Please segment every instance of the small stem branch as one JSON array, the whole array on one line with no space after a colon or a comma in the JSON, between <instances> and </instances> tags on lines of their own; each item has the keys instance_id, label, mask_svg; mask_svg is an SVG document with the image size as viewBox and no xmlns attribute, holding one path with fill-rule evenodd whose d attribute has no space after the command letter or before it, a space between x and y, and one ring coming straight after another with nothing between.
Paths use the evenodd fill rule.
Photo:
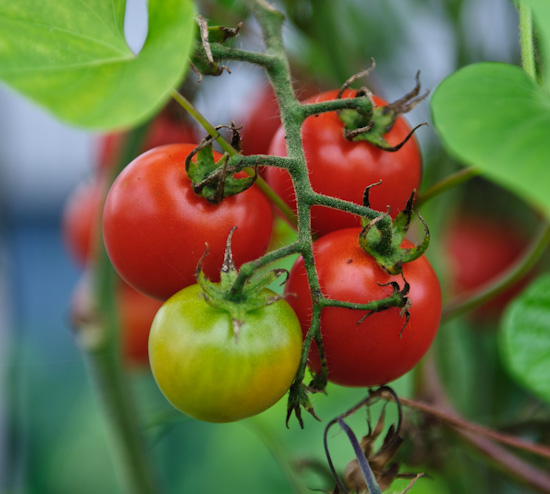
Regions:
<instances>
[{"instance_id":1,"label":"small stem branch","mask_svg":"<svg viewBox=\"0 0 550 494\"><path fill-rule=\"evenodd\" d=\"M361 98L346 98L331 100L315 103L304 104L300 107L304 118L327 112L349 109L357 110L364 113L372 112L372 104L366 96Z\"/></svg>"},{"instance_id":2,"label":"small stem branch","mask_svg":"<svg viewBox=\"0 0 550 494\"><path fill-rule=\"evenodd\" d=\"M239 270L239 273L232 286L232 291L239 294L242 290L246 282L256 271L269 264L278 260L299 252L300 248L298 241L294 243L284 246L274 251L268 253L258 259L249 262L242 265Z\"/></svg>"},{"instance_id":3,"label":"small stem branch","mask_svg":"<svg viewBox=\"0 0 550 494\"><path fill-rule=\"evenodd\" d=\"M344 421L342 417L338 417L338 423L342 429L343 429L351 443L359 465L367 486L369 490L369 494L381 494L381 490L377 483L368 461L357 438L349 426Z\"/></svg>"},{"instance_id":4,"label":"small stem branch","mask_svg":"<svg viewBox=\"0 0 550 494\"><path fill-rule=\"evenodd\" d=\"M427 202L440 194L469 180L479 175L479 171L473 168L465 168L449 176L437 183L418 195L418 197L415 202L415 208L419 208Z\"/></svg>"},{"instance_id":5,"label":"small stem branch","mask_svg":"<svg viewBox=\"0 0 550 494\"><path fill-rule=\"evenodd\" d=\"M550 476L527 463L500 446L494 443L492 439L476 433L451 425L456 432L473 447L477 449L506 474L542 492L550 492ZM436 368L433 353L430 353L422 369L422 376L426 386L426 395L431 397L434 406L436 406L447 414L455 417L458 415L452 407L445 393Z\"/></svg>"},{"instance_id":6,"label":"small stem branch","mask_svg":"<svg viewBox=\"0 0 550 494\"><path fill-rule=\"evenodd\" d=\"M498 442L539 456L545 458L550 459L550 447L538 444L485 427L468 421L457 414L420 401L400 397L400 402L407 407L415 409L436 417L447 425L473 434L479 436L483 436Z\"/></svg>"},{"instance_id":7,"label":"small stem branch","mask_svg":"<svg viewBox=\"0 0 550 494\"><path fill-rule=\"evenodd\" d=\"M520 39L522 66L524 71L536 81L536 68L534 48L533 22L531 9L524 0L519 1L519 17Z\"/></svg>"},{"instance_id":8,"label":"small stem branch","mask_svg":"<svg viewBox=\"0 0 550 494\"><path fill-rule=\"evenodd\" d=\"M456 297L445 304L442 311L442 320L443 322L474 309L486 303L519 281L527 274L540 258L547 248L550 243L550 224L545 221L544 223L523 256L504 273L497 278L489 281L473 293L469 292Z\"/></svg>"},{"instance_id":9,"label":"small stem branch","mask_svg":"<svg viewBox=\"0 0 550 494\"><path fill-rule=\"evenodd\" d=\"M217 43L212 43L210 47L214 61L229 60L245 62L260 66L267 68L271 66L273 62L273 57L264 53L252 52L230 47ZM195 55L205 59L206 61L206 53L201 43L197 42L195 48Z\"/></svg>"},{"instance_id":10,"label":"small stem branch","mask_svg":"<svg viewBox=\"0 0 550 494\"><path fill-rule=\"evenodd\" d=\"M175 89L172 89L171 96L195 119L222 148L226 152L231 156L237 154L237 152L219 133L216 129L194 106L191 102Z\"/></svg>"},{"instance_id":11,"label":"small stem branch","mask_svg":"<svg viewBox=\"0 0 550 494\"><path fill-rule=\"evenodd\" d=\"M319 205L339 210L367 218L372 220L379 217L385 213L383 213L352 202L318 193L312 191L303 199L308 202L310 206L315 205ZM391 226L391 221L389 217L385 220L381 220L380 225L385 221Z\"/></svg>"}]
</instances>

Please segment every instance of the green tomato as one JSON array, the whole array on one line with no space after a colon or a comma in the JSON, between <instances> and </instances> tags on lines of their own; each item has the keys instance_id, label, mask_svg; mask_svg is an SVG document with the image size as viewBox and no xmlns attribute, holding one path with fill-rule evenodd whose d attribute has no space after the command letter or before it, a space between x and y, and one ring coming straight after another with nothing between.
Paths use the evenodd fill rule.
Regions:
<instances>
[{"instance_id":1,"label":"green tomato","mask_svg":"<svg viewBox=\"0 0 550 494\"><path fill-rule=\"evenodd\" d=\"M149 354L152 373L162 393L173 406L190 417L209 422L229 422L245 418L259 413L274 405L288 390L298 369L302 350L302 340L300 324L293 310L287 302L281 299L273 303L248 312L236 335L231 317L228 312L207 303L199 285L195 284L181 290L166 301L157 313L152 325L149 341ZM262 295L268 292L275 298L276 293L264 288Z\"/></svg>"}]
</instances>

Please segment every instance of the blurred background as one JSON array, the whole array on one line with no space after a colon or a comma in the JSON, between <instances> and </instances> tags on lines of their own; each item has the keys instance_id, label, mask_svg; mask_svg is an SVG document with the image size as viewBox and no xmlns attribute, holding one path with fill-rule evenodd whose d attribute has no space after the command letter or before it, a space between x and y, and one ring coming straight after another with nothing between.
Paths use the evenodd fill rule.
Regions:
<instances>
[{"instance_id":1,"label":"blurred background","mask_svg":"<svg viewBox=\"0 0 550 494\"><path fill-rule=\"evenodd\" d=\"M0 304L0 493L119 493L109 449L109 437L84 360L77 347L70 323L71 298L82 269L68 253L61 234L61 219L65 203L76 185L95 172L99 158L98 135L68 127L4 87L0 87ZM366 68L374 56L377 65L370 82L374 90L391 101L412 89L416 72L420 70L423 87L432 89L460 66L480 60L519 63L517 16L512 0L424 0L369 2L362 0L289 0L275 3L288 14L285 38L294 68L297 88L320 90L338 86L352 74ZM222 426L199 423L174 414L157 390L147 370L133 371L131 382L141 418L146 425L153 455L167 492L223 493L252 492L272 493L293 492L295 480L292 468L301 464L304 484L313 488L327 486L317 464L325 465L322 443L323 426L308 418L303 432L294 422L289 431L284 427L285 401L255 419ZM193 73L189 76L196 105L213 124L243 121L261 96L265 83L260 70L233 63L231 73L196 84ZM433 128L421 128L417 134L425 159L425 187L458 166L441 153ZM315 397L320 417L331 419L362 398L362 391L329 386L329 397ZM245 14L241 2L228 0L196 2L199 11L216 22L234 26ZM146 34L145 0L128 0L127 35L130 46L137 52ZM413 492L470 492L453 475L436 482L420 484ZM246 18L240 45L261 50L262 42L254 21ZM341 469L354 457L350 447L340 435L334 438L334 454ZM430 121L429 102L423 102L407 118L411 124ZM437 240L441 207L426 208L425 214ZM487 492L528 492L511 483L495 484ZM468 387L462 380L457 386L459 403L467 402ZM444 261L434 252L431 259L444 280ZM406 393L412 376L405 376L395 386ZM493 191L498 198L502 194L480 180L476 187ZM489 475L485 469L472 473L479 478ZM364 417L353 422L364 429Z\"/></svg>"}]
</instances>

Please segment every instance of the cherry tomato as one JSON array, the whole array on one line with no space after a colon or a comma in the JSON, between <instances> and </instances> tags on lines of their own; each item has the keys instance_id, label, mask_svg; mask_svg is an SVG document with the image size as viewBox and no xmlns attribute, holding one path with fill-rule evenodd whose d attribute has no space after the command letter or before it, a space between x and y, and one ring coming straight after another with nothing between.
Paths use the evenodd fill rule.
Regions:
<instances>
[{"instance_id":1,"label":"cherry tomato","mask_svg":"<svg viewBox=\"0 0 550 494\"><path fill-rule=\"evenodd\" d=\"M174 118L162 113L154 119L149 128L142 147L142 152L162 145L192 142L196 141L195 130L188 124L177 120ZM98 141L98 167L99 171L105 171L116 165L121 158L127 135L121 132L102 135Z\"/></svg>"},{"instance_id":2,"label":"cherry tomato","mask_svg":"<svg viewBox=\"0 0 550 494\"><path fill-rule=\"evenodd\" d=\"M456 295L476 290L499 275L518 259L527 245L526 236L518 225L513 226L508 222L495 218L469 214L460 214L450 220L443 239L443 246L448 254L449 264L450 290ZM525 287L529 278L525 278L513 287L474 312L475 317L481 319L489 319L498 316L506 305Z\"/></svg>"},{"instance_id":3,"label":"cherry tomato","mask_svg":"<svg viewBox=\"0 0 550 494\"><path fill-rule=\"evenodd\" d=\"M364 191L367 186L381 181L383 182L370 190L370 202L373 209L386 212L390 205L392 218L404 208L412 192L420 186L422 175L422 163L420 151L414 135L398 152L384 151L365 141L351 142L345 139L343 133L344 126L334 111L307 118L302 128L303 145L312 188L317 192L356 203L362 204ZM361 225L359 218L348 213L332 209L316 206L312 208L312 228L317 234L322 235L334 230ZM293 187L288 171L270 166L266 172L266 181L292 208L297 209ZM403 141L410 131L409 124L400 116L392 129L384 136L391 145L395 145ZM284 132L281 127L275 135L271 143L269 154L286 157L286 148ZM336 99L337 91L329 91L305 100L305 104ZM386 105L385 101L375 95L374 100L377 105ZM343 97L351 97L356 93L351 90L344 92Z\"/></svg>"},{"instance_id":4,"label":"cherry tomato","mask_svg":"<svg viewBox=\"0 0 550 494\"><path fill-rule=\"evenodd\" d=\"M143 367L149 367L148 350L148 341L151 325L156 314L161 307L162 302L139 293L118 277L116 285L116 298L120 325L121 351L125 363L130 366ZM73 293L71 309L73 320L77 321L86 320L96 312L94 305L89 276L86 272L79 281Z\"/></svg>"},{"instance_id":5,"label":"cherry tomato","mask_svg":"<svg viewBox=\"0 0 550 494\"><path fill-rule=\"evenodd\" d=\"M195 146L191 144L175 144L156 148L141 155L126 167L114 182L107 196L103 214L103 229L105 246L112 263L122 278L136 289L152 297L165 300L181 289L194 283L196 267L208 244L208 254L201 265L209 280L218 281L228 235L233 226L238 227L233 236L232 245L233 256L236 266L259 257L265 253L269 243L272 229L272 212L268 199L254 186L239 194L225 199L215 206L194 193L184 167L185 159Z\"/></svg>"},{"instance_id":6,"label":"cherry tomato","mask_svg":"<svg viewBox=\"0 0 550 494\"><path fill-rule=\"evenodd\" d=\"M149 349L151 368L158 386L172 405L184 413L197 419L212 422L229 422L245 418L262 412L277 402L288 391L298 369L301 356L302 342L299 322L289 304L283 299L248 313L236 337L230 316L225 310L213 307L206 302L198 285L191 285L168 299L156 315L150 332Z\"/></svg>"},{"instance_id":7,"label":"cherry tomato","mask_svg":"<svg viewBox=\"0 0 550 494\"><path fill-rule=\"evenodd\" d=\"M107 189L105 182L99 179L85 181L77 185L68 198L63 209L62 224L62 234L65 245L69 253L78 264L84 266L93 257L98 238L102 203Z\"/></svg>"},{"instance_id":8,"label":"cherry tomato","mask_svg":"<svg viewBox=\"0 0 550 494\"><path fill-rule=\"evenodd\" d=\"M346 386L373 386L388 383L403 375L416 365L431 345L439 325L442 303L439 282L428 260L424 256L404 265L404 275L410 286L410 320L404 328L406 318L401 316L399 307L372 314L357 325L366 312L344 308L326 307L321 310L321 331L328 368L328 380ZM365 303L387 297L392 294L392 286L383 286L393 280L403 287L402 277L388 275L378 266L373 258L362 250L358 242L360 227L335 231L320 238L312 245L322 293L328 298L358 303ZM310 292L303 260L301 256L292 268L285 292L301 323L304 338L310 326L312 305ZM309 352L309 366L316 374L322 370L317 348L314 342ZM410 243L406 240L402 247L411 247Z\"/></svg>"}]
</instances>

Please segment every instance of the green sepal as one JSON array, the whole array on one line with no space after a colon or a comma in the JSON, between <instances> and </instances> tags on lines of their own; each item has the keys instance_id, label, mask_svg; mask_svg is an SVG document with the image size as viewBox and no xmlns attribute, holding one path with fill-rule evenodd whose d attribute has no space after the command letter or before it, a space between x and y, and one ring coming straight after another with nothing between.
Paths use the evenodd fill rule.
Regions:
<instances>
[{"instance_id":1,"label":"green sepal","mask_svg":"<svg viewBox=\"0 0 550 494\"><path fill-rule=\"evenodd\" d=\"M399 117L413 108L421 101L427 97L429 90L419 97L420 88L419 71L416 76L416 84L412 91L411 91L395 102L385 105L376 107L368 114L364 114L356 110L344 110L339 113L339 117L344 125L344 137L348 140L356 142L359 141L366 141L385 151L394 152L399 150L412 136L418 128L426 123L421 124L412 129L402 142L392 146L383 136L390 131Z\"/></svg>"},{"instance_id":2,"label":"green sepal","mask_svg":"<svg viewBox=\"0 0 550 494\"><path fill-rule=\"evenodd\" d=\"M228 154L224 154L216 163L213 154L211 139L207 139L195 150L186 158L186 171L192 183L193 190L196 194L201 196L211 203L218 204L226 197L236 195L246 190L253 185L257 177L256 172L253 176L246 175L238 177L234 175L242 170L239 165L233 165ZM195 162L191 162L193 157L196 157Z\"/></svg>"},{"instance_id":3,"label":"green sepal","mask_svg":"<svg viewBox=\"0 0 550 494\"><path fill-rule=\"evenodd\" d=\"M242 289L236 290L235 285L239 273L233 261L231 250L231 239L234 232L237 227L233 227L228 236L223 262L220 273L220 282L213 282L207 278L201 268L203 259L208 255L208 247L199 261L196 271L196 280L202 290L202 295L207 303L213 307L227 312L232 321L235 338L237 340L239 330L245 320L247 313L262 308L284 298L265 289L283 273L288 274L287 270L281 269L274 270L264 273L253 280L247 280L244 284Z\"/></svg>"},{"instance_id":4,"label":"green sepal","mask_svg":"<svg viewBox=\"0 0 550 494\"><path fill-rule=\"evenodd\" d=\"M416 260L427 250L430 240L430 235L428 227L419 214L418 216L425 228L424 236L420 244L410 248L401 247L409 228L413 212L412 206L415 193L413 192L404 210L400 212L392 222L389 218L389 214L385 213L370 221L364 218L361 219L363 228L359 236L359 243L362 249L374 258L379 266L391 275L401 274L403 270L403 264ZM368 194L366 190L364 199L368 207Z\"/></svg>"},{"instance_id":5,"label":"green sepal","mask_svg":"<svg viewBox=\"0 0 550 494\"><path fill-rule=\"evenodd\" d=\"M209 42L214 43L223 43L229 39L237 36L243 24L241 21L235 28L230 28L223 26L208 26L208 38Z\"/></svg>"}]
</instances>

